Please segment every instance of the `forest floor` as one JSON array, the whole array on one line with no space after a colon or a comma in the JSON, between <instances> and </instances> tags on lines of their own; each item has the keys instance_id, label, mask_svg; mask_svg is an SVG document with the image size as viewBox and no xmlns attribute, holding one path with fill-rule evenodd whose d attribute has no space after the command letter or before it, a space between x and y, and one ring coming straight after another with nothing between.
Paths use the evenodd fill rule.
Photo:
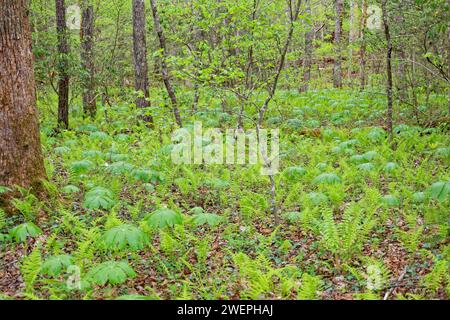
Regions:
<instances>
[{"instance_id":1,"label":"forest floor","mask_svg":"<svg viewBox=\"0 0 450 320\"><path fill-rule=\"evenodd\" d=\"M29 299L179 299L447 299L450 292L448 227L450 202L450 148L448 127L421 127L407 111L397 109L392 146L384 129L385 97L373 93L342 90L322 90L301 94L284 91L278 94L270 108L265 127L280 130L280 173L275 176L277 205L280 217L280 225L275 225L271 210L271 185L268 177L260 174L258 165L202 165L174 164L171 159L170 127L164 113L154 109L156 129L152 130L136 122L136 110L126 103L99 110L97 120L93 122L80 116L80 107L74 109L70 130L55 135L50 113L41 105L41 135L49 182L47 200L41 201L23 189L23 197L13 202L18 214L12 217L0 216L0 298ZM211 94L202 103L214 112L200 112L186 120L188 130L194 121L202 121L203 127L232 128L236 126L236 115L221 111L220 102ZM437 96L430 99L444 110L446 98ZM422 117L439 112L439 108L420 110Z\"/></svg>"}]
</instances>

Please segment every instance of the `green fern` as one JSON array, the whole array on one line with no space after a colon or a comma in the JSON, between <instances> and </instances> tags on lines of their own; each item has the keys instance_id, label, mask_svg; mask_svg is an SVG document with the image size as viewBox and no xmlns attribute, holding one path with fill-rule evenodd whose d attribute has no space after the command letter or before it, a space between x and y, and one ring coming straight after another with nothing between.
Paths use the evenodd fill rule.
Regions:
<instances>
[{"instance_id":1,"label":"green fern","mask_svg":"<svg viewBox=\"0 0 450 320\"><path fill-rule=\"evenodd\" d=\"M20 270L21 270L23 281L24 279L26 293L30 293L30 294L34 292L34 287L39 274L41 271L42 261L40 249L41 250L39 245L34 248L34 249L29 255L24 258Z\"/></svg>"},{"instance_id":2,"label":"green fern","mask_svg":"<svg viewBox=\"0 0 450 320\"><path fill-rule=\"evenodd\" d=\"M301 280L301 284L297 292L297 299L302 300L314 300L318 299L323 282L322 281L319 276L313 276L306 273L305 272L302 276Z\"/></svg>"}]
</instances>

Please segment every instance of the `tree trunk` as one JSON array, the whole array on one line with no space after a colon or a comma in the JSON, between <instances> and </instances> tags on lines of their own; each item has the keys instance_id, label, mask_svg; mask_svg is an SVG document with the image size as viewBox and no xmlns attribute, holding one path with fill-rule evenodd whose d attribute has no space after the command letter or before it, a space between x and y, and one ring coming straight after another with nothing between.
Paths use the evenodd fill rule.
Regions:
<instances>
[{"instance_id":1,"label":"tree trunk","mask_svg":"<svg viewBox=\"0 0 450 320\"><path fill-rule=\"evenodd\" d=\"M59 58L58 61L58 71L59 75L58 88L58 127L66 130L69 126L69 82L70 80L68 72L68 58L69 48L67 38L68 34L66 24L66 9L64 0L55 0L56 8L56 21L57 25L58 47Z\"/></svg>"},{"instance_id":2,"label":"tree trunk","mask_svg":"<svg viewBox=\"0 0 450 320\"><path fill-rule=\"evenodd\" d=\"M27 10L27 0L1 0L0 5L0 131L0 186L13 186L18 185L26 188L32 187L35 191L39 191L42 179L46 177L41 149L36 101L33 62L33 57L31 49L31 34Z\"/></svg>"},{"instance_id":3,"label":"tree trunk","mask_svg":"<svg viewBox=\"0 0 450 320\"><path fill-rule=\"evenodd\" d=\"M391 64L392 50L392 45L391 40L388 20L387 3L388 0L382 0L382 17L385 37L387 45L386 60L386 71L387 75L386 90L388 107L387 112L387 127L389 135L390 142L392 143L393 137L393 132L392 128L393 126L392 113L393 113L392 109L393 105L392 94L392 68Z\"/></svg>"},{"instance_id":4,"label":"tree trunk","mask_svg":"<svg viewBox=\"0 0 450 320\"><path fill-rule=\"evenodd\" d=\"M83 110L85 115L89 115L93 119L95 118L96 112L95 82L94 81L95 74L93 50L94 30L94 12L93 5L89 3L89 0L83 0L81 35L81 58L85 75L83 78Z\"/></svg>"},{"instance_id":5,"label":"tree trunk","mask_svg":"<svg viewBox=\"0 0 450 320\"><path fill-rule=\"evenodd\" d=\"M150 1L155 29L158 36L161 52L162 50L161 67L161 72L164 84L172 104L172 109L176 122L179 127L182 127L182 121L180 113L176 96L173 88L170 81L170 77L168 68L167 63L167 56L168 56L166 43L166 39L160 21L160 19L155 0L150 0Z\"/></svg>"},{"instance_id":6,"label":"tree trunk","mask_svg":"<svg viewBox=\"0 0 450 320\"><path fill-rule=\"evenodd\" d=\"M354 53L352 45L356 41L358 34L357 14L358 10L358 4L357 0L351 0L350 3L350 17L349 24L350 22L349 31L349 60L348 65L347 78L351 81L351 85L353 85L353 57Z\"/></svg>"},{"instance_id":7,"label":"tree trunk","mask_svg":"<svg viewBox=\"0 0 450 320\"><path fill-rule=\"evenodd\" d=\"M360 70L360 89L364 91L366 84L366 67L365 69L366 63L366 42L365 31L367 19L367 5L366 0L362 0L361 7L361 12L360 37L360 41L361 41L359 54Z\"/></svg>"},{"instance_id":8,"label":"tree trunk","mask_svg":"<svg viewBox=\"0 0 450 320\"><path fill-rule=\"evenodd\" d=\"M447 32L448 36L447 52L448 66L448 76L450 80L450 19L449 19ZM448 89L448 113L450 116L450 86L449 84L447 91ZM447 0L447 4L449 8L450 6L450 0Z\"/></svg>"},{"instance_id":9,"label":"tree trunk","mask_svg":"<svg viewBox=\"0 0 450 320\"><path fill-rule=\"evenodd\" d=\"M333 73L333 84L335 88L341 88L342 86L342 38L342 26L343 4L343 0L335 0L335 13L336 11L335 20L335 33L334 37L335 51L336 52L334 68Z\"/></svg>"},{"instance_id":10,"label":"tree trunk","mask_svg":"<svg viewBox=\"0 0 450 320\"><path fill-rule=\"evenodd\" d=\"M145 7L144 0L133 0L133 52L135 71L135 90L141 93L136 100L136 107L144 109L150 106L148 99L149 95L148 65L147 60L146 35L146 28ZM152 124L153 120L152 116L145 113L142 118L148 123Z\"/></svg>"},{"instance_id":11,"label":"tree trunk","mask_svg":"<svg viewBox=\"0 0 450 320\"><path fill-rule=\"evenodd\" d=\"M309 84L311 76L312 54L313 32L313 26L309 24L308 29L305 34L305 55L303 61L303 83L299 91L302 92L307 92L309 88ZM312 0L306 0L306 7L305 11L306 15L311 15L311 10L310 1Z\"/></svg>"}]
</instances>

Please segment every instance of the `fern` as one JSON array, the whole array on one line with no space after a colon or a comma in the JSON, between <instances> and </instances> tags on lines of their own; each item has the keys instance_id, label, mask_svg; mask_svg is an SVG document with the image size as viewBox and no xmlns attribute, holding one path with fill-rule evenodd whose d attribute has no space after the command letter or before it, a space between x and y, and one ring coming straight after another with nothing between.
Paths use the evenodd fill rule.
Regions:
<instances>
[{"instance_id":1,"label":"fern","mask_svg":"<svg viewBox=\"0 0 450 320\"><path fill-rule=\"evenodd\" d=\"M41 252L40 253L41 248L38 244L34 249L29 255L24 258L20 270L21 270L23 281L24 279L26 293L32 294L34 291L34 287L38 276L41 270L42 263Z\"/></svg>"},{"instance_id":2,"label":"fern","mask_svg":"<svg viewBox=\"0 0 450 320\"><path fill-rule=\"evenodd\" d=\"M321 279L317 276L313 276L306 273L304 275L303 273L301 280L301 284L297 292L297 299L302 300L314 300L318 299L320 290L322 286L323 283Z\"/></svg>"}]
</instances>

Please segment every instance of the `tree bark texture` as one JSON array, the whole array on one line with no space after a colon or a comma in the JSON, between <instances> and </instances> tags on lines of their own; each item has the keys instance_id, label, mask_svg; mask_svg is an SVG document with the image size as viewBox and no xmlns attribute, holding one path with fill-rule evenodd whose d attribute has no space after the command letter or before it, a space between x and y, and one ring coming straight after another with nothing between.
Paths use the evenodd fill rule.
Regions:
<instances>
[{"instance_id":1,"label":"tree bark texture","mask_svg":"<svg viewBox=\"0 0 450 320\"><path fill-rule=\"evenodd\" d=\"M342 86L342 30L343 8L343 0L335 0L335 30L334 41L336 54L335 59L333 74L333 84L335 88L341 88Z\"/></svg>"},{"instance_id":2,"label":"tree bark texture","mask_svg":"<svg viewBox=\"0 0 450 320\"><path fill-rule=\"evenodd\" d=\"M64 0L55 0L56 10L57 35L58 39L58 52L59 56L58 63L58 72L59 76L58 85L58 127L66 130L69 126L69 84L70 80L68 70L69 66L68 59L69 48L68 41L68 34L66 24L66 9Z\"/></svg>"},{"instance_id":3,"label":"tree bark texture","mask_svg":"<svg viewBox=\"0 0 450 320\"><path fill-rule=\"evenodd\" d=\"M136 100L136 107L145 109L150 106L150 102L148 101L149 95L148 65L147 58L146 35L146 29L145 6L144 0L133 0L133 52L135 71L135 90L141 92L141 94ZM146 111L142 118L149 123L153 123L153 119L151 115L147 114Z\"/></svg>"},{"instance_id":4,"label":"tree bark texture","mask_svg":"<svg viewBox=\"0 0 450 320\"><path fill-rule=\"evenodd\" d=\"M0 0L0 7L0 147L0 186L11 186L18 185L26 188L31 187L39 189L41 180L46 177L41 149L36 101L33 62L33 57L31 49L31 33L29 21L27 14L27 0Z\"/></svg>"},{"instance_id":5,"label":"tree bark texture","mask_svg":"<svg viewBox=\"0 0 450 320\"><path fill-rule=\"evenodd\" d=\"M83 110L85 115L89 115L91 118L95 118L96 112L95 78L95 71L93 47L94 37L94 9L92 4L90 4L88 0L83 0L81 32L81 58L83 66L83 98L82 96L83 104Z\"/></svg>"}]
</instances>

